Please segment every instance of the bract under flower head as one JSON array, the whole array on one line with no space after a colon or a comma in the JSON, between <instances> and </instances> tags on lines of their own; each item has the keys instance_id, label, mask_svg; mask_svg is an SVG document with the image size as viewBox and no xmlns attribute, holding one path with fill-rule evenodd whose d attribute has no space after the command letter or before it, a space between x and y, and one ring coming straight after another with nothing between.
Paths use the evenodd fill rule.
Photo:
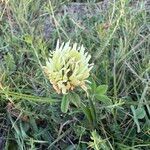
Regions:
<instances>
[{"instance_id":1,"label":"bract under flower head","mask_svg":"<svg viewBox=\"0 0 150 150\"><path fill-rule=\"evenodd\" d=\"M86 51L85 53L85 48L82 46L78 46L77 43L73 44L73 46L70 46L70 42L59 44L59 40L57 43L57 45L55 51L51 52L51 54L47 61L46 62L46 66L43 67L46 75L50 81L57 93L61 93L65 94L69 91L72 90L77 87L80 87L86 91L87 91L86 81L87 82L88 82L87 78L88 78L90 74L90 70L91 70L93 65L88 63L91 57Z\"/></svg>"}]
</instances>

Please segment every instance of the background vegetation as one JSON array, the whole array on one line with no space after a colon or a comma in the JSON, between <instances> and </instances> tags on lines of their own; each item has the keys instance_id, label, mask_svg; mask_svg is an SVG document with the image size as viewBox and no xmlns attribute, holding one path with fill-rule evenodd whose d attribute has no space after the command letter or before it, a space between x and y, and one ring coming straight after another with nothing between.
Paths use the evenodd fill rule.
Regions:
<instances>
[{"instance_id":1,"label":"background vegetation","mask_svg":"<svg viewBox=\"0 0 150 150\"><path fill-rule=\"evenodd\" d=\"M88 149L103 150L146 150L150 149L150 15L149 11L145 9L144 1L140 2L138 7L131 7L132 0L119 0L115 3L110 5L110 8L104 12L89 18L84 18L84 26L70 20L66 17L60 22L61 26L57 26L54 30L50 38L44 39L44 28L45 20L62 5L69 3L69 1L31 0L4 0L0 2L0 149L19 150L34 150L38 149L67 150L84 150ZM56 93L43 73L41 66L45 64L45 60L50 50L54 50L58 37L61 42L71 40L72 43L77 42L84 45L88 51L92 56L91 62L94 62L94 67L91 74L90 80L92 81L91 88L92 88L91 95L96 95L95 91L102 93L107 91L107 96L111 99L111 103L107 103L107 98L101 99L97 92L97 97L93 101L93 107L96 112L96 118L93 118L97 125L94 128L89 125L87 118L80 109L71 104L67 113L61 113L60 106L62 95ZM87 99L82 91L78 90L78 94L83 102L87 103ZM74 32L68 32L68 26L74 28ZM99 85L108 85L103 89Z\"/></svg>"}]
</instances>

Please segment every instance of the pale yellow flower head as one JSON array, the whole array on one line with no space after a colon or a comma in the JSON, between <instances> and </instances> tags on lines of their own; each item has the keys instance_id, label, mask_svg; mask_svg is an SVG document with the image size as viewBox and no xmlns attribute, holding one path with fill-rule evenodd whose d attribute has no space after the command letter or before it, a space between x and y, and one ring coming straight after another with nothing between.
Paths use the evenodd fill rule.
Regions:
<instances>
[{"instance_id":1,"label":"pale yellow flower head","mask_svg":"<svg viewBox=\"0 0 150 150\"><path fill-rule=\"evenodd\" d=\"M57 45L55 51L51 52L50 56L46 62L46 66L43 67L46 75L50 81L57 93L61 93L65 94L69 92L68 91L72 90L77 87L81 87L83 89L87 92L87 89L86 82L90 82L86 79L88 78L90 74L90 70L91 70L93 65L88 63L91 57L86 51L85 53L85 48L82 46L78 46L77 43L76 43L71 46L70 47L70 42L59 44L59 40L57 43Z\"/></svg>"}]
</instances>

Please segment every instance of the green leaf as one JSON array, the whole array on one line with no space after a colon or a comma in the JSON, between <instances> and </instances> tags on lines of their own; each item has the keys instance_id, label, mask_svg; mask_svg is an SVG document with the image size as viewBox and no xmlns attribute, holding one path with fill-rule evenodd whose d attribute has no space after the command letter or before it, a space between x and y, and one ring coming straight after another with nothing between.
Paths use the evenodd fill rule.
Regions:
<instances>
[{"instance_id":1,"label":"green leaf","mask_svg":"<svg viewBox=\"0 0 150 150\"><path fill-rule=\"evenodd\" d=\"M81 100L78 94L74 93L71 94L70 93L68 97L71 102L77 107L79 107L81 102Z\"/></svg>"},{"instance_id":2,"label":"green leaf","mask_svg":"<svg viewBox=\"0 0 150 150\"><path fill-rule=\"evenodd\" d=\"M137 108L135 111L136 117L139 119L143 119L144 118L146 114L144 109L142 108Z\"/></svg>"},{"instance_id":3,"label":"green leaf","mask_svg":"<svg viewBox=\"0 0 150 150\"><path fill-rule=\"evenodd\" d=\"M111 99L109 98L105 95L102 95L98 94L100 95L95 95L96 98L100 101L107 105L111 105L112 103Z\"/></svg>"},{"instance_id":4,"label":"green leaf","mask_svg":"<svg viewBox=\"0 0 150 150\"><path fill-rule=\"evenodd\" d=\"M93 122L91 113L90 108L81 103L81 108L84 114L87 118L91 125L92 125Z\"/></svg>"},{"instance_id":5,"label":"green leaf","mask_svg":"<svg viewBox=\"0 0 150 150\"><path fill-rule=\"evenodd\" d=\"M101 95L105 95L108 89L108 86L106 85L101 85L97 87L96 90L96 94L100 95L99 94Z\"/></svg>"},{"instance_id":6,"label":"green leaf","mask_svg":"<svg viewBox=\"0 0 150 150\"><path fill-rule=\"evenodd\" d=\"M68 111L69 105L69 101L66 95L64 95L62 99L61 106L61 110L64 114L65 113Z\"/></svg>"}]
</instances>

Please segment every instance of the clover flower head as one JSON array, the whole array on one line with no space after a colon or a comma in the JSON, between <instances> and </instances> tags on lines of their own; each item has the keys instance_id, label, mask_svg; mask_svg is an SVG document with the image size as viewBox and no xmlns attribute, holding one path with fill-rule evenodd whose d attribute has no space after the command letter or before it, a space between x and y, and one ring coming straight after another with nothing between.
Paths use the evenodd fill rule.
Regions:
<instances>
[{"instance_id":1,"label":"clover flower head","mask_svg":"<svg viewBox=\"0 0 150 150\"><path fill-rule=\"evenodd\" d=\"M71 46L70 45L70 41L66 43L59 44L59 41L57 41L57 45L55 51L54 51L50 53L50 57L47 59L46 64L47 65L43 66L44 71L50 82L51 83L58 94L60 93L67 94L70 90L74 90L76 87L80 87L85 91L87 92L87 88L86 83L89 82L87 79L88 78L90 74L90 70L92 69L93 65L94 64L89 64L89 61L91 57L86 51L85 53L85 48L82 46L78 46L77 43L76 43Z\"/></svg>"}]
</instances>

